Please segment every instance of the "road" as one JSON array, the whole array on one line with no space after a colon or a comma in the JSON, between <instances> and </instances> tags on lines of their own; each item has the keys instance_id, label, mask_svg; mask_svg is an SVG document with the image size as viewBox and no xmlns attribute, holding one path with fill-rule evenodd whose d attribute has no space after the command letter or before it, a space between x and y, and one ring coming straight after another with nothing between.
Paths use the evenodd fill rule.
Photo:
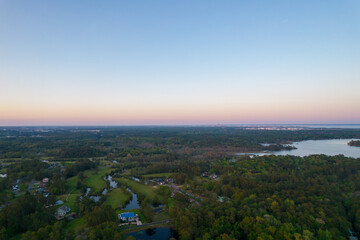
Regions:
<instances>
[{"instance_id":1,"label":"road","mask_svg":"<svg viewBox=\"0 0 360 240\"><path fill-rule=\"evenodd\" d=\"M29 193L32 189L34 184L34 180L33 178L28 187L28 190L27 190Z\"/></svg>"},{"instance_id":2,"label":"road","mask_svg":"<svg viewBox=\"0 0 360 240\"><path fill-rule=\"evenodd\" d=\"M141 227L154 225L161 224L166 224L170 222L171 221L170 219L168 220L160 221L148 223L140 225L129 226L122 229L126 230L124 229L130 229L139 228Z\"/></svg>"}]
</instances>

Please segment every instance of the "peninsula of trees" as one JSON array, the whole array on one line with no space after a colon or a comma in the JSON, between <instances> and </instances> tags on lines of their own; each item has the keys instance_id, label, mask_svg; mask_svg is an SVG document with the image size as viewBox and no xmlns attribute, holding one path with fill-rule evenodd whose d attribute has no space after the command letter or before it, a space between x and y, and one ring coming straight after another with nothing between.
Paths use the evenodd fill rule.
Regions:
<instances>
[{"instance_id":1,"label":"peninsula of trees","mask_svg":"<svg viewBox=\"0 0 360 240\"><path fill-rule=\"evenodd\" d=\"M360 141L358 140L353 140L348 143L349 146L353 146L360 147Z\"/></svg>"}]
</instances>

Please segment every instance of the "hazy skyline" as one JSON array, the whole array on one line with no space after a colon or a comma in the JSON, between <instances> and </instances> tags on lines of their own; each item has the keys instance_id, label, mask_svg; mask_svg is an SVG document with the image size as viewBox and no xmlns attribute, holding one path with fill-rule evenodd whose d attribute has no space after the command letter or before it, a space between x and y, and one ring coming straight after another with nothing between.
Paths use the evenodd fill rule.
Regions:
<instances>
[{"instance_id":1,"label":"hazy skyline","mask_svg":"<svg viewBox=\"0 0 360 240\"><path fill-rule=\"evenodd\" d=\"M360 123L360 2L356 0L342 1L135 1L17 1L5 0L0 2L0 125L81 125L192 124L293 123Z\"/></svg>"}]
</instances>

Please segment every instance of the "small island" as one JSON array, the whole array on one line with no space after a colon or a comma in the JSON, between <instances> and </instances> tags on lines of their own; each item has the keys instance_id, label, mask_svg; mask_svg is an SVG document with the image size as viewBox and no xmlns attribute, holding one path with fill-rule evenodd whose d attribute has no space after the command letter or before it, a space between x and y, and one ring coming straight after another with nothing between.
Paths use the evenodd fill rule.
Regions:
<instances>
[{"instance_id":1,"label":"small island","mask_svg":"<svg viewBox=\"0 0 360 240\"><path fill-rule=\"evenodd\" d=\"M275 144L270 144L268 145L263 147L264 150L271 151L277 151L288 150L292 150L297 149L296 147L291 145Z\"/></svg>"},{"instance_id":2,"label":"small island","mask_svg":"<svg viewBox=\"0 0 360 240\"><path fill-rule=\"evenodd\" d=\"M353 146L360 147L360 140L353 140L348 143L349 146Z\"/></svg>"}]
</instances>

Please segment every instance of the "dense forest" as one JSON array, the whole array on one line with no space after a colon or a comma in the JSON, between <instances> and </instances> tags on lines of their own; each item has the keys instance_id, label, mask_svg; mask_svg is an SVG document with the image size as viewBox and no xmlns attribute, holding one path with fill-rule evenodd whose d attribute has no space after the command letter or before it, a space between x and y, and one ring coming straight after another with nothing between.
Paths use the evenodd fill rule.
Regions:
<instances>
[{"instance_id":1,"label":"dense forest","mask_svg":"<svg viewBox=\"0 0 360 240\"><path fill-rule=\"evenodd\" d=\"M280 157L268 156L253 158L245 158L233 163L221 160L212 167L222 176L221 181L213 182L208 182L204 185L199 185L195 182L189 181L199 194L206 196L208 200L203 202L201 207L177 208L171 209L171 213L176 219L176 225L182 235L189 239L200 237L204 239L213 239L219 236L225 236L230 239L344 239L348 234L348 226L353 226L356 231L360 231L360 218L359 199L356 195L356 191L360 188L360 164L358 160L345 158L341 156L331 157L323 155L318 155L303 158L287 156ZM216 196L224 196L228 200L224 202L218 202Z\"/></svg>"}]
</instances>

